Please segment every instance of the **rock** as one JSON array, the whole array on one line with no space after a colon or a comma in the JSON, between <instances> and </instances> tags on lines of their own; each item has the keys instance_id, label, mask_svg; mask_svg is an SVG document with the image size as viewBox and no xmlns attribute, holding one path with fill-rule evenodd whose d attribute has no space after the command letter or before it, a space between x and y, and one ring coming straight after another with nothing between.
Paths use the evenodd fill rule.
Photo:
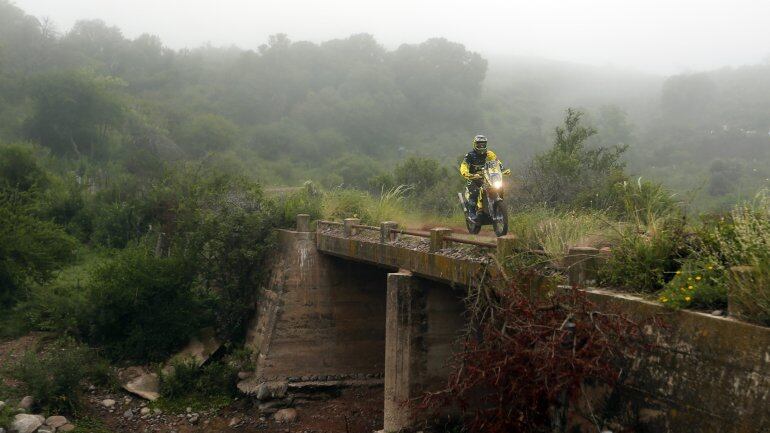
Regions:
<instances>
[{"instance_id":1,"label":"rock","mask_svg":"<svg viewBox=\"0 0 770 433\"><path fill-rule=\"evenodd\" d=\"M77 427L69 422L68 424L66 424L57 429L57 432L69 432L75 429Z\"/></svg>"},{"instance_id":2,"label":"rock","mask_svg":"<svg viewBox=\"0 0 770 433\"><path fill-rule=\"evenodd\" d=\"M274 416L275 421L279 423L291 423L296 421L298 415L296 409L290 408L282 409L276 412Z\"/></svg>"},{"instance_id":3,"label":"rock","mask_svg":"<svg viewBox=\"0 0 770 433\"><path fill-rule=\"evenodd\" d=\"M32 433L36 431L44 422L45 418L40 415L17 414L14 419L9 430L14 433Z\"/></svg>"},{"instance_id":4,"label":"rock","mask_svg":"<svg viewBox=\"0 0 770 433\"><path fill-rule=\"evenodd\" d=\"M255 396L258 400L266 400L271 398L275 399L284 397L288 389L288 382L284 381L268 381L260 384L257 388Z\"/></svg>"},{"instance_id":5,"label":"rock","mask_svg":"<svg viewBox=\"0 0 770 433\"><path fill-rule=\"evenodd\" d=\"M116 401L112 399L105 399L101 401L101 405L104 407L109 409L114 407L116 403Z\"/></svg>"},{"instance_id":6,"label":"rock","mask_svg":"<svg viewBox=\"0 0 770 433\"><path fill-rule=\"evenodd\" d=\"M130 420L132 419L134 415L132 410L130 408L123 413L123 417Z\"/></svg>"},{"instance_id":7,"label":"rock","mask_svg":"<svg viewBox=\"0 0 770 433\"><path fill-rule=\"evenodd\" d=\"M228 423L227 424L228 427L235 427L241 424L241 419L236 416L230 418L230 422Z\"/></svg>"},{"instance_id":8,"label":"rock","mask_svg":"<svg viewBox=\"0 0 770 433\"><path fill-rule=\"evenodd\" d=\"M244 380L249 378L253 376L253 372L243 371L237 373L239 374L237 375L240 380Z\"/></svg>"},{"instance_id":9,"label":"rock","mask_svg":"<svg viewBox=\"0 0 770 433\"><path fill-rule=\"evenodd\" d=\"M724 314L723 310L713 310L711 314L715 316L723 316Z\"/></svg>"},{"instance_id":10,"label":"rock","mask_svg":"<svg viewBox=\"0 0 770 433\"><path fill-rule=\"evenodd\" d=\"M34 404L34 398L31 396L26 396L22 398L17 407L26 410L24 411L29 411L32 407Z\"/></svg>"},{"instance_id":11,"label":"rock","mask_svg":"<svg viewBox=\"0 0 770 433\"><path fill-rule=\"evenodd\" d=\"M56 432L56 428L44 425L40 427L39 427L37 431L37 433L54 433Z\"/></svg>"},{"instance_id":12,"label":"rock","mask_svg":"<svg viewBox=\"0 0 770 433\"><path fill-rule=\"evenodd\" d=\"M153 373L141 374L122 386L127 391L138 396L151 401L157 400L160 396L159 391L159 382L157 374Z\"/></svg>"},{"instance_id":13,"label":"rock","mask_svg":"<svg viewBox=\"0 0 770 433\"><path fill-rule=\"evenodd\" d=\"M191 413L192 412L192 408L190 407L186 407L186 411L187 413Z\"/></svg>"},{"instance_id":14,"label":"rock","mask_svg":"<svg viewBox=\"0 0 770 433\"><path fill-rule=\"evenodd\" d=\"M193 337L185 348L170 359L168 363L169 365L176 361L193 360L196 366L201 366L215 353L222 347L222 342L217 338L213 328L207 328L202 330L197 337Z\"/></svg>"},{"instance_id":15,"label":"rock","mask_svg":"<svg viewBox=\"0 0 770 433\"><path fill-rule=\"evenodd\" d=\"M66 417L62 416L50 416L45 420L45 424L48 426L55 427L53 428L58 428L68 423L68 421Z\"/></svg>"},{"instance_id":16,"label":"rock","mask_svg":"<svg viewBox=\"0 0 770 433\"><path fill-rule=\"evenodd\" d=\"M4 428L0 427L0 433L6 433L6 430Z\"/></svg>"},{"instance_id":17,"label":"rock","mask_svg":"<svg viewBox=\"0 0 770 433\"><path fill-rule=\"evenodd\" d=\"M199 418L199 414L195 413L193 413L188 417L188 421L192 424L196 424L198 422Z\"/></svg>"},{"instance_id":18,"label":"rock","mask_svg":"<svg viewBox=\"0 0 770 433\"><path fill-rule=\"evenodd\" d=\"M142 415L145 415L150 414L151 410L149 407L142 407L140 411L141 416Z\"/></svg>"},{"instance_id":19,"label":"rock","mask_svg":"<svg viewBox=\"0 0 770 433\"><path fill-rule=\"evenodd\" d=\"M159 415L162 414L162 410L158 408L155 408L153 411L155 415Z\"/></svg>"}]
</instances>

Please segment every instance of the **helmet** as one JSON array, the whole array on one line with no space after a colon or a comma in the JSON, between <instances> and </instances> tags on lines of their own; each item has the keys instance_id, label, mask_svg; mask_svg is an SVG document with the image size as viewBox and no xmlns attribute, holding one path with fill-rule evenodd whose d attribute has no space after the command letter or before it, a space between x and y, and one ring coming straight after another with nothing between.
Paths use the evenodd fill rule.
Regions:
<instances>
[{"instance_id":1,"label":"helmet","mask_svg":"<svg viewBox=\"0 0 770 433\"><path fill-rule=\"evenodd\" d=\"M481 154L486 152L487 150L487 139L485 136L481 135L476 135L473 140L473 147L475 152Z\"/></svg>"}]
</instances>

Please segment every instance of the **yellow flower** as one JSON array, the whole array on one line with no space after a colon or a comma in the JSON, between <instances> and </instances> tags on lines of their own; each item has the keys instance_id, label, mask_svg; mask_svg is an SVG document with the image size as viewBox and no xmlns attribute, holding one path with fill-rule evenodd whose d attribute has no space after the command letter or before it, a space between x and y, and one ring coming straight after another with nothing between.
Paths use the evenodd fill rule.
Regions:
<instances>
[{"instance_id":1,"label":"yellow flower","mask_svg":"<svg viewBox=\"0 0 770 433\"><path fill-rule=\"evenodd\" d=\"M713 270L713 266L710 265L706 268L709 270Z\"/></svg>"},{"instance_id":2,"label":"yellow flower","mask_svg":"<svg viewBox=\"0 0 770 433\"><path fill-rule=\"evenodd\" d=\"M691 301L691 297L690 296L686 296L685 299L687 302Z\"/></svg>"},{"instance_id":3,"label":"yellow flower","mask_svg":"<svg viewBox=\"0 0 770 433\"><path fill-rule=\"evenodd\" d=\"M691 285L689 286L688 287L689 290L693 290L695 288Z\"/></svg>"},{"instance_id":4,"label":"yellow flower","mask_svg":"<svg viewBox=\"0 0 770 433\"><path fill-rule=\"evenodd\" d=\"M669 300L665 297L662 297L661 300L661 302L665 302L664 303L668 301Z\"/></svg>"},{"instance_id":5,"label":"yellow flower","mask_svg":"<svg viewBox=\"0 0 770 433\"><path fill-rule=\"evenodd\" d=\"M677 270L676 273L676 275L680 275L681 274L681 270Z\"/></svg>"},{"instance_id":6,"label":"yellow flower","mask_svg":"<svg viewBox=\"0 0 770 433\"><path fill-rule=\"evenodd\" d=\"M693 278L689 277L688 276L687 281L691 281L692 279Z\"/></svg>"},{"instance_id":7,"label":"yellow flower","mask_svg":"<svg viewBox=\"0 0 770 433\"><path fill-rule=\"evenodd\" d=\"M697 276L694 278L698 281L702 280L701 279L701 276Z\"/></svg>"}]
</instances>

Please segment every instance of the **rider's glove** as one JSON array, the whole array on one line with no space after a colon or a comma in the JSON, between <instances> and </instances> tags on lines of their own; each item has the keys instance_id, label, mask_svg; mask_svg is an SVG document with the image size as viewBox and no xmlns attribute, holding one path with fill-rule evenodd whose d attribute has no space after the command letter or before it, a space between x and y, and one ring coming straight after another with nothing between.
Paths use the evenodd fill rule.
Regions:
<instances>
[{"instance_id":1,"label":"rider's glove","mask_svg":"<svg viewBox=\"0 0 770 433\"><path fill-rule=\"evenodd\" d=\"M483 177L479 174L469 174L467 178L470 180L477 180L482 178Z\"/></svg>"}]
</instances>

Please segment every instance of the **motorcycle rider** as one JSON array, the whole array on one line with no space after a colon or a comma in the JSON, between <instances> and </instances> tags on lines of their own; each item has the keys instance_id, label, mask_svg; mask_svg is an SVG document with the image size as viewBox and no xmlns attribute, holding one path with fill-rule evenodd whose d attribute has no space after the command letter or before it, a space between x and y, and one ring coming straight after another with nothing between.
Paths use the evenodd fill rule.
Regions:
<instances>
[{"instance_id":1,"label":"motorcycle rider","mask_svg":"<svg viewBox=\"0 0 770 433\"><path fill-rule=\"evenodd\" d=\"M472 221L476 221L477 215L477 205L480 189L483 184L483 180L479 172L483 169L486 162L497 160L496 154L487 148L487 138L483 135L476 135L473 140L473 150L465 155L459 169L461 174L467 181L467 187L469 194L469 217ZM511 170L503 169L501 161L501 167L507 175Z\"/></svg>"}]
</instances>

